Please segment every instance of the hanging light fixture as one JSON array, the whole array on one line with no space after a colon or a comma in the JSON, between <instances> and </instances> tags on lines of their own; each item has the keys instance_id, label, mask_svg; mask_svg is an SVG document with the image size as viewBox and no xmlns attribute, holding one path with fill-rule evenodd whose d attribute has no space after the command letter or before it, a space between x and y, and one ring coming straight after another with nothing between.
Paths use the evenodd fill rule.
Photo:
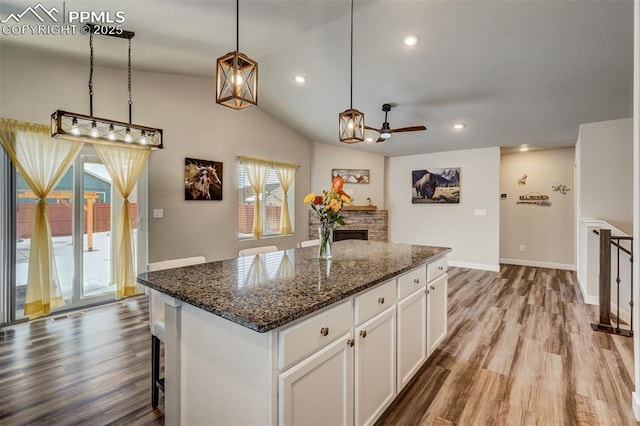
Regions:
<instances>
[{"instance_id":1,"label":"hanging light fixture","mask_svg":"<svg viewBox=\"0 0 640 426\"><path fill-rule=\"evenodd\" d=\"M93 116L93 80L94 58L93 38L94 34L100 27L96 25L89 24L85 27L89 33L90 59L89 94L90 114L86 115L59 110L55 111L51 117L51 129L52 137L83 142L138 146L142 146L152 149L163 149L162 129L153 128L132 123L131 67L131 39L135 36L135 32L125 31L120 34L103 34L115 37L128 39L128 96L129 118L128 123Z\"/></svg>"},{"instance_id":2,"label":"hanging light fixture","mask_svg":"<svg viewBox=\"0 0 640 426\"><path fill-rule=\"evenodd\" d=\"M358 110L353 108L353 0L351 0L351 36L350 59L350 109L347 110L339 114L339 141L346 143L355 143L365 141L364 132L364 114Z\"/></svg>"},{"instance_id":3,"label":"hanging light fixture","mask_svg":"<svg viewBox=\"0 0 640 426\"><path fill-rule=\"evenodd\" d=\"M236 51L228 53L217 59L216 76L216 102L222 105L235 109L243 109L257 104L258 100L257 88L258 80L258 64L245 55L239 52L239 0L236 0Z\"/></svg>"}]
</instances>

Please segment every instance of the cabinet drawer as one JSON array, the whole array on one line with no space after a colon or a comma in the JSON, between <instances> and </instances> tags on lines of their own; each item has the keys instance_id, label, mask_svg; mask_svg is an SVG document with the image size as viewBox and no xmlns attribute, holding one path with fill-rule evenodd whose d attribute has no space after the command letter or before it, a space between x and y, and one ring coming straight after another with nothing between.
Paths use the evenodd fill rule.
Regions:
<instances>
[{"instance_id":1,"label":"cabinet drawer","mask_svg":"<svg viewBox=\"0 0 640 426\"><path fill-rule=\"evenodd\" d=\"M422 287L424 287L427 281L425 268L426 267L422 266L407 273L398 277L398 300L401 300L411 294L416 290Z\"/></svg>"},{"instance_id":2,"label":"cabinet drawer","mask_svg":"<svg viewBox=\"0 0 640 426\"><path fill-rule=\"evenodd\" d=\"M441 276L447 272L447 256L437 260L427 265L427 282L430 282L435 279Z\"/></svg>"},{"instance_id":3,"label":"cabinet drawer","mask_svg":"<svg viewBox=\"0 0 640 426\"><path fill-rule=\"evenodd\" d=\"M285 329L279 332L279 369L285 368L309 353L324 346L332 341L336 338L343 335L352 327L353 315L353 311L351 299L335 307L321 313L317 314L306 320Z\"/></svg>"},{"instance_id":4,"label":"cabinet drawer","mask_svg":"<svg viewBox=\"0 0 640 426\"><path fill-rule=\"evenodd\" d=\"M360 295L355 298L355 325L359 324L371 318L394 304L396 300L396 281L392 280Z\"/></svg>"}]
</instances>

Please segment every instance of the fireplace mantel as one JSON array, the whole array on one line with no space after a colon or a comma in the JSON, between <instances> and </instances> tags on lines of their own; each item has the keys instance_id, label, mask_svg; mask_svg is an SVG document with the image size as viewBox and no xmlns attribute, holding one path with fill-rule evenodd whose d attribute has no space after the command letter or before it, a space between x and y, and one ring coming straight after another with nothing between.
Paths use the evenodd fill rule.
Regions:
<instances>
[{"instance_id":1,"label":"fireplace mantel","mask_svg":"<svg viewBox=\"0 0 640 426\"><path fill-rule=\"evenodd\" d=\"M348 206L344 206L342 210L345 211L375 211L377 210L377 206L371 205L363 206L355 205L352 205Z\"/></svg>"},{"instance_id":2,"label":"fireplace mantel","mask_svg":"<svg viewBox=\"0 0 640 426\"><path fill-rule=\"evenodd\" d=\"M341 215L345 217L345 225L339 227L340 229L351 230L357 230L366 229L368 232L368 238L372 241L382 241L386 242L388 238L388 210L379 210L374 206L350 206L342 209ZM309 239L318 239L318 229L320 222L316 213L310 210L309 213Z\"/></svg>"}]
</instances>

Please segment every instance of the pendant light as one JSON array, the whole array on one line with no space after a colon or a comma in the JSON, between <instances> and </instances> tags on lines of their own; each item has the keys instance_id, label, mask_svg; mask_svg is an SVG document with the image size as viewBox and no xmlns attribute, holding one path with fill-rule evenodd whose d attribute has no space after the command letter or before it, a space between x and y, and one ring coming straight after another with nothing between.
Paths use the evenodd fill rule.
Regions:
<instances>
[{"instance_id":1,"label":"pendant light","mask_svg":"<svg viewBox=\"0 0 640 426\"><path fill-rule=\"evenodd\" d=\"M243 109L257 104L258 100L257 86L258 84L258 64L247 56L239 52L239 0L236 0L236 51L228 53L217 59L216 76L216 103L235 109Z\"/></svg>"},{"instance_id":2,"label":"pendant light","mask_svg":"<svg viewBox=\"0 0 640 426\"><path fill-rule=\"evenodd\" d=\"M125 144L132 147L137 147L155 150L163 148L163 133L162 129L153 128L132 123L131 69L131 39L135 36L134 32L124 31L120 34L101 34L128 40L128 97L129 119L128 123L93 116L93 81L94 59L93 36L101 28L96 25L88 24L84 27L89 34L90 58L89 93L89 115L86 115L59 110L55 111L51 116L51 131L52 137L83 142L108 144L121 146Z\"/></svg>"},{"instance_id":3,"label":"pendant light","mask_svg":"<svg viewBox=\"0 0 640 426\"><path fill-rule=\"evenodd\" d=\"M350 144L364 141L364 114L356 109L353 108L353 0L351 0L351 35L350 58L350 108L347 110L339 114L339 141Z\"/></svg>"}]
</instances>

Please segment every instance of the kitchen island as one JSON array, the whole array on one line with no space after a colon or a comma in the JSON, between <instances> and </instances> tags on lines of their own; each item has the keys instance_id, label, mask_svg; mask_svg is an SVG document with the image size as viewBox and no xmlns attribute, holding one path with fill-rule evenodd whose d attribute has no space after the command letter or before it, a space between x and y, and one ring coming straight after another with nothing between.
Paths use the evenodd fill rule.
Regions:
<instances>
[{"instance_id":1,"label":"kitchen island","mask_svg":"<svg viewBox=\"0 0 640 426\"><path fill-rule=\"evenodd\" d=\"M446 255L449 248L350 240L334 243L332 261L317 260L317 246L140 274L138 282L161 294L165 304L166 345L165 350L165 414L166 424L351 424L369 424L375 421L446 334Z\"/></svg>"}]
</instances>

